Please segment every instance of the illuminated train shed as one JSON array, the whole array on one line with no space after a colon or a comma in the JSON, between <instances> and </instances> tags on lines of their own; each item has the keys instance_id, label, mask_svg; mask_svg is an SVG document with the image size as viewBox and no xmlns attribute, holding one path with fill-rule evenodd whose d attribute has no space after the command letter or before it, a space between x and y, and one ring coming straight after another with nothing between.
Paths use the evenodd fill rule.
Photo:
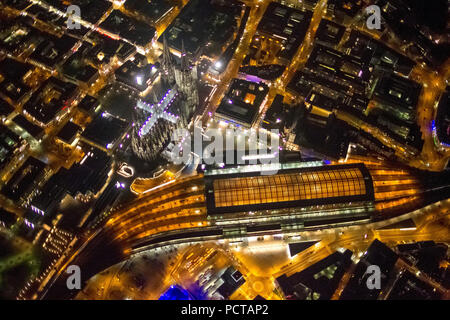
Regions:
<instances>
[{"instance_id":1,"label":"illuminated train shed","mask_svg":"<svg viewBox=\"0 0 450 320\"><path fill-rule=\"evenodd\" d=\"M301 162L277 164L273 175L265 175L266 166L244 166L233 168L211 169L196 175L174 180L155 189L126 204L121 205L107 222L74 247L74 251L68 256L67 263L83 266L83 281L87 281L93 275L116 263L127 259L131 254L168 244L225 239L231 242L243 241L250 236L269 234L293 235L302 231L365 223L385 219L418 209L441 198L447 198L450 192L448 176L436 175L429 179L430 173L419 174L413 170L389 165L379 160L349 160L344 164L324 165L319 162ZM66 275L61 270L50 286L43 286L37 296L48 298L72 297L77 292L68 292L65 283Z\"/></svg>"}]
</instances>

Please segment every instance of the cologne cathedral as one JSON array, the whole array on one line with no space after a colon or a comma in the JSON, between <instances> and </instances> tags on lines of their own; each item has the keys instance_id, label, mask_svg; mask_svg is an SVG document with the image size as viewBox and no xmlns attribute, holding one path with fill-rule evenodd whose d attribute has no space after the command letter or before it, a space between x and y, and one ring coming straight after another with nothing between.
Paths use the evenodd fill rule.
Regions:
<instances>
[{"instance_id":1,"label":"cologne cathedral","mask_svg":"<svg viewBox=\"0 0 450 320\"><path fill-rule=\"evenodd\" d=\"M175 130L179 128L185 128L189 123L199 102L197 83L197 68L189 62L183 44L180 62L181 63L177 64L170 52L165 37L163 43L163 51L160 74L160 80L154 84L148 98L137 102L133 115L132 148L134 153L142 160L151 161L155 159L171 141L172 135Z\"/></svg>"}]
</instances>

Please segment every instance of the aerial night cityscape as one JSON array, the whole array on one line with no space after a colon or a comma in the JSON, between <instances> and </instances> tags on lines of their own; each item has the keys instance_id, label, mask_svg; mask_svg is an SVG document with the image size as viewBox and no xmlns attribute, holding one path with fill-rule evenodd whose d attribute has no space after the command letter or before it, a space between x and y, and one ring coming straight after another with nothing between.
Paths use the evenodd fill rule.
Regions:
<instances>
[{"instance_id":1,"label":"aerial night cityscape","mask_svg":"<svg viewBox=\"0 0 450 320\"><path fill-rule=\"evenodd\" d=\"M450 0L0 0L0 300L153 300L168 307L162 300L189 300L179 314L212 316L215 310L191 305L206 300L224 300L231 304L219 312L244 315L242 300L252 300L251 314L268 314L269 300L450 300L450 18ZM241 300L240 310L234 309L232 300Z\"/></svg>"}]
</instances>

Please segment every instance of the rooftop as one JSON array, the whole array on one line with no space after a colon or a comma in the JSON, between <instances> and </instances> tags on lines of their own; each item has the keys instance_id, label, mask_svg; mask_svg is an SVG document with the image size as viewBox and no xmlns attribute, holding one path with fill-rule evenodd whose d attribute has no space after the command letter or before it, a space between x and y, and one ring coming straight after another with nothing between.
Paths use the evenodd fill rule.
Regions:
<instances>
[{"instance_id":1,"label":"rooftop","mask_svg":"<svg viewBox=\"0 0 450 320\"><path fill-rule=\"evenodd\" d=\"M389 111L392 115L401 120L408 122L413 122L415 119L415 112L422 86L414 81L395 75L387 75L381 77L376 83L372 97L375 101L379 102L382 108Z\"/></svg>"},{"instance_id":2,"label":"rooftop","mask_svg":"<svg viewBox=\"0 0 450 320\"><path fill-rule=\"evenodd\" d=\"M1 192L7 197L17 202L21 197L26 195L33 190L36 183L36 179L43 173L46 166L44 163L32 157L30 157L18 170L11 178L8 182L3 188Z\"/></svg>"},{"instance_id":3,"label":"rooftop","mask_svg":"<svg viewBox=\"0 0 450 320\"><path fill-rule=\"evenodd\" d=\"M78 90L77 86L71 83L63 81L53 77L51 77L43 83L40 89L33 93L32 97L27 102L24 106L24 110L41 124L46 125L54 120L58 113L69 107L69 100L73 98Z\"/></svg>"},{"instance_id":4,"label":"rooftop","mask_svg":"<svg viewBox=\"0 0 450 320\"><path fill-rule=\"evenodd\" d=\"M279 52L278 57L290 60L294 55L305 37L312 15L312 11L303 11L289 7L283 5L272 1L267 8L263 16L258 25L257 30L262 33L273 37L281 42L285 47Z\"/></svg>"},{"instance_id":5,"label":"rooftop","mask_svg":"<svg viewBox=\"0 0 450 320\"><path fill-rule=\"evenodd\" d=\"M414 61L390 48L383 43L357 30L352 30L347 41L344 45L344 47L350 49L350 55L361 59L366 63L370 63L380 68L392 69L405 75L409 75L415 65Z\"/></svg>"},{"instance_id":6,"label":"rooftop","mask_svg":"<svg viewBox=\"0 0 450 320\"><path fill-rule=\"evenodd\" d=\"M366 300L376 300L380 292L386 285L393 270L395 264L398 258L397 254L383 243L376 238L369 247L356 266L353 276L350 279L347 285L342 292L340 299L345 300L363 299ZM381 289L370 289L366 286L361 286L361 283L366 281L367 277L369 276L366 272L368 265L376 265L380 268L381 274Z\"/></svg>"},{"instance_id":7,"label":"rooftop","mask_svg":"<svg viewBox=\"0 0 450 320\"><path fill-rule=\"evenodd\" d=\"M125 132L129 125L124 121L117 118L106 112L102 112L104 113L98 115L86 128L82 134L82 139L104 149L110 149L114 147L114 146Z\"/></svg>"},{"instance_id":8,"label":"rooftop","mask_svg":"<svg viewBox=\"0 0 450 320\"><path fill-rule=\"evenodd\" d=\"M98 21L104 14L112 5L112 3L106 0L74 0L70 2L80 6L81 12L83 12L83 19L89 22L94 24L98 22Z\"/></svg>"},{"instance_id":9,"label":"rooftop","mask_svg":"<svg viewBox=\"0 0 450 320\"><path fill-rule=\"evenodd\" d=\"M18 136L6 127L2 125L0 127L0 170L3 164L11 160L13 154L17 147L19 147L21 140L19 136Z\"/></svg>"},{"instance_id":10,"label":"rooftop","mask_svg":"<svg viewBox=\"0 0 450 320\"><path fill-rule=\"evenodd\" d=\"M216 112L216 116L222 117L226 120L232 121L245 126L251 126L256 119L260 108L268 93L269 89L267 85L262 82L258 83L237 79L233 79L227 92L220 104Z\"/></svg>"},{"instance_id":11,"label":"rooftop","mask_svg":"<svg viewBox=\"0 0 450 320\"><path fill-rule=\"evenodd\" d=\"M77 125L70 121L69 120L57 134L57 138L66 143L70 144L76 136L79 131L81 131L81 128Z\"/></svg>"},{"instance_id":12,"label":"rooftop","mask_svg":"<svg viewBox=\"0 0 450 320\"><path fill-rule=\"evenodd\" d=\"M345 27L334 22L326 19L322 19L316 32L316 40L326 45L334 46L339 43L343 36L345 31Z\"/></svg>"},{"instance_id":13,"label":"rooftop","mask_svg":"<svg viewBox=\"0 0 450 320\"><path fill-rule=\"evenodd\" d=\"M268 110L266 111L265 116L262 122L262 127L268 130L273 129L277 129L281 131L284 125L288 112L287 107L283 104L284 96L277 94L274 99Z\"/></svg>"},{"instance_id":14,"label":"rooftop","mask_svg":"<svg viewBox=\"0 0 450 320\"><path fill-rule=\"evenodd\" d=\"M98 70L91 66L85 62L85 58L92 46L83 44L83 46L77 50L77 52L70 56L65 62L62 67L62 71L67 78L72 79L76 81L87 83L93 80L95 76L98 76Z\"/></svg>"},{"instance_id":15,"label":"rooftop","mask_svg":"<svg viewBox=\"0 0 450 320\"><path fill-rule=\"evenodd\" d=\"M139 91L145 91L150 84L155 80L159 73L159 67L152 64L148 64L144 66L138 65L137 62L128 60L119 68L115 72L115 74L117 81L121 82Z\"/></svg>"},{"instance_id":16,"label":"rooftop","mask_svg":"<svg viewBox=\"0 0 450 320\"><path fill-rule=\"evenodd\" d=\"M87 95L79 102L78 107L78 108L84 111L89 113L93 113L97 108L100 104L97 99L89 95Z\"/></svg>"},{"instance_id":17,"label":"rooftop","mask_svg":"<svg viewBox=\"0 0 450 320\"><path fill-rule=\"evenodd\" d=\"M78 40L78 39L65 35L59 38L55 36L49 34L45 34L45 38L39 44L31 55L30 57L35 60L41 63L47 67L52 69L63 60L63 59L74 47Z\"/></svg>"},{"instance_id":18,"label":"rooftop","mask_svg":"<svg viewBox=\"0 0 450 320\"><path fill-rule=\"evenodd\" d=\"M36 139L40 138L40 136L44 131L42 128L28 121L23 115L19 114L20 115L15 116L12 121L17 125L27 132L33 137Z\"/></svg>"},{"instance_id":19,"label":"rooftop","mask_svg":"<svg viewBox=\"0 0 450 320\"><path fill-rule=\"evenodd\" d=\"M136 45L144 47L150 44L152 40L156 34L156 29L148 25L133 18L127 16L118 10L113 10L106 20L105 20L100 24L100 28L117 35L127 40Z\"/></svg>"},{"instance_id":20,"label":"rooftop","mask_svg":"<svg viewBox=\"0 0 450 320\"><path fill-rule=\"evenodd\" d=\"M223 282L219 288L218 287L217 292L221 294L225 299L228 299L237 289L243 285L246 281L241 273L233 267L228 267L225 271L221 277L221 278Z\"/></svg>"},{"instance_id":21,"label":"rooftop","mask_svg":"<svg viewBox=\"0 0 450 320\"><path fill-rule=\"evenodd\" d=\"M363 165L344 165L346 166L320 167L281 170L275 175L262 175L257 172L210 176L205 176L207 207L210 214L248 211L307 206L313 203L334 203L373 199L373 191L369 186L370 177Z\"/></svg>"},{"instance_id":22,"label":"rooftop","mask_svg":"<svg viewBox=\"0 0 450 320\"><path fill-rule=\"evenodd\" d=\"M236 18L240 16L243 4L238 1L226 1L222 2L209 0L191 0L182 10L161 36L158 41L162 43L165 36L170 47L175 50L181 52L182 39L184 43L185 49L189 54L194 55L201 49L206 56L212 56L219 55L224 44L230 39L237 27Z\"/></svg>"},{"instance_id":23,"label":"rooftop","mask_svg":"<svg viewBox=\"0 0 450 320\"><path fill-rule=\"evenodd\" d=\"M14 107L13 107L7 102L1 98L0 99L0 117L5 116L7 116L12 113L15 109Z\"/></svg>"},{"instance_id":24,"label":"rooftop","mask_svg":"<svg viewBox=\"0 0 450 320\"><path fill-rule=\"evenodd\" d=\"M336 252L323 259L302 271L289 276L283 275L277 278L276 281L287 299L292 300L329 300L332 296L337 288L341 279L351 263L352 252L347 249L344 253Z\"/></svg>"},{"instance_id":25,"label":"rooftop","mask_svg":"<svg viewBox=\"0 0 450 320\"><path fill-rule=\"evenodd\" d=\"M306 67L314 71L319 71L332 77L335 77L344 81L350 82L354 85L368 80L370 73L367 65L363 61L356 57L350 56L319 44L316 44L313 49L307 62Z\"/></svg>"},{"instance_id":26,"label":"rooftop","mask_svg":"<svg viewBox=\"0 0 450 320\"><path fill-rule=\"evenodd\" d=\"M10 99L14 102L19 102L31 89L24 81L25 77L32 73L32 68L30 65L21 63L13 59L7 58L0 62L0 92Z\"/></svg>"},{"instance_id":27,"label":"rooftop","mask_svg":"<svg viewBox=\"0 0 450 320\"><path fill-rule=\"evenodd\" d=\"M124 5L126 9L134 12L147 18L154 24L159 20L168 14L174 7L176 1L168 0L154 0L150 1L144 0L126 0L125 5Z\"/></svg>"}]
</instances>

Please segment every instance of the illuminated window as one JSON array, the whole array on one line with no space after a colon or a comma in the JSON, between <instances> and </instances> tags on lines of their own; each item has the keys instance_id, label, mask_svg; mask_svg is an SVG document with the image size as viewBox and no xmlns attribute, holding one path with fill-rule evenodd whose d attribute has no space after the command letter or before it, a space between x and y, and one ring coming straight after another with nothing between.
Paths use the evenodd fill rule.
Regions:
<instances>
[{"instance_id":1,"label":"illuminated window","mask_svg":"<svg viewBox=\"0 0 450 320\"><path fill-rule=\"evenodd\" d=\"M245 102L246 103L254 105L253 104L256 97L254 94L248 93L247 93L244 100Z\"/></svg>"}]
</instances>

